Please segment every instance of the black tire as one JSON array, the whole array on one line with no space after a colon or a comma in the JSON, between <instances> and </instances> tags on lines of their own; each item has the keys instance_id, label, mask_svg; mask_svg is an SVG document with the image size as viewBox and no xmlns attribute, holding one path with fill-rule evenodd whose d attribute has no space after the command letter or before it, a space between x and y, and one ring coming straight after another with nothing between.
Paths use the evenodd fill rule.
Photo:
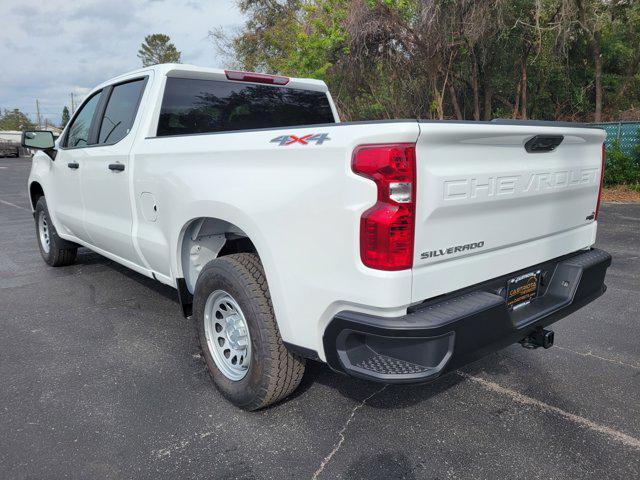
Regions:
<instances>
[{"instance_id":1,"label":"black tire","mask_svg":"<svg viewBox=\"0 0 640 480\"><path fill-rule=\"evenodd\" d=\"M59 237L55 228L50 218L45 197L41 195L36 204L35 213L34 217L35 221L36 235L40 252L45 262L52 267L68 266L74 263L77 255L77 245ZM49 245L48 252L41 238L39 227L40 216L42 216L46 222L48 231Z\"/></svg>"},{"instance_id":2,"label":"black tire","mask_svg":"<svg viewBox=\"0 0 640 480\"><path fill-rule=\"evenodd\" d=\"M262 265L257 255L248 253L227 255L211 261L203 268L198 278L195 289L193 309L202 355L215 384L224 397L237 407L247 410L257 410L277 402L292 393L300 383L305 369L305 360L287 350L282 341L274 314L268 286ZM208 298L215 290L223 290L231 295L239 305L245 317L251 340L251 358L246 375L242 379L235 381L229 379L217 367L205 337L205 306Z\"/></svg>"}]
</instances>

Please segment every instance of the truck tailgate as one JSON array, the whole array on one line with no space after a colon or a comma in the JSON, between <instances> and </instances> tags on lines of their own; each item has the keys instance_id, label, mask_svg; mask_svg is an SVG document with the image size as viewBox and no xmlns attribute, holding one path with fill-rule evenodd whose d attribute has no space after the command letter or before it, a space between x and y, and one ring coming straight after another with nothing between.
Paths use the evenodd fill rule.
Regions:
<instances>
[{"instance_id":1,"label":"truck tailgate","mask_svg":"<svg viewBox=\"0 0 640 480\"><path fill-rule=\"evenodd\" d=\"M412 301L417 302L536 264L592 245L595 239L596 224L594 218L601 180L603 131L599 129L524 124L432 123L420 123L420 135L416 144L417 173L416 217ZM525 144L536 137L543 151L534 152L526 151ZM545 149L544 144L549 140L562 140L554 149Z\"/></svg>"}]
</instances>

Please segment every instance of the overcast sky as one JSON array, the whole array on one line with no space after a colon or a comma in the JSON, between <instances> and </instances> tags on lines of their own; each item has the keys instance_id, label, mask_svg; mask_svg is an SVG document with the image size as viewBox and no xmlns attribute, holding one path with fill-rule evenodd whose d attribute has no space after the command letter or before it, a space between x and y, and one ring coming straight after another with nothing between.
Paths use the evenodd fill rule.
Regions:
<instances>
[{"instance_id":1,"label":"overcast sky","mask_svg":"<svg viewBox=\"0 0 640 480\"><path fill-rule=\"evenodd\" d=\"M208 32L217 27L232 29L242 24L242 17L233 0L42 0L31 2L14 0L0 0L0 108L19 108L34 120L36 110L35 99L39 99L42 116L58 124L63 106L69 105L71 91L83 98L89 89L105 80L122 73L142 67L137 51L146 34L166 33L182 53L182 62L202 66L225 67L224 60L220 58L208 37Z\"/></svg>"}]
</instances>

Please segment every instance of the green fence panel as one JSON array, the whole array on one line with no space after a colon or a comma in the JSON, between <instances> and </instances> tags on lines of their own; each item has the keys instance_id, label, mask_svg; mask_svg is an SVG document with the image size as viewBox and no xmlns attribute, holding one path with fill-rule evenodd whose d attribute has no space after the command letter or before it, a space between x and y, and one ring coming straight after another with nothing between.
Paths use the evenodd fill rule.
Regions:
<instances>
[{"instance_id":1,"label":"green fence panel","mask_svg":"<svg viewBox=\"0 0 640 480\"><path fill-rule=\"evenodd\" d=\"M607 138L605 142L606 148L610 148L615 139L619 141L621 149L624 153L633 156L635 151L636 147L640 146L640 122L612 122L610 123L604 123L592 124L596 127L603 128L607 133Z\"/></svg>"}]
</instances>

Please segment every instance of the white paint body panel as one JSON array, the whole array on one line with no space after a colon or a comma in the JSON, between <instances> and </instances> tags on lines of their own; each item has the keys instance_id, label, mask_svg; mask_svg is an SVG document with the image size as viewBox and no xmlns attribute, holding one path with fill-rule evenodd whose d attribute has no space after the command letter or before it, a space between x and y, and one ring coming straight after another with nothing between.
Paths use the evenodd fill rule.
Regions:
<instances>
[{"instance_id":1,"label":"white paint body panel","mask_svg":"<svg viewBox=\"0 0 640 480\"><path fill-rule=\"evenodd\" d=\"M458 123L421 123L420 137L417 143L417 206L412 301L416 302L461 288L591 246L595 242L596 222L587 218L595 213L600 181L604 132L600 129L518 125ZM527 153L523 144L535 135L563 135L564 139L554 152ZM483 247L455 252L455 247L482 242ZM424 254L433 251L446 254L424 258ZM453 246L454 252L445 252Z\"/></svg>"},{"instance_id":2,"label":"white paint body panel","mask_svg":"<svg viewBox=\"0 0 640 480\"><path fill-rule=\"evenodd\" d=\"M563 128L444 123L440 124L406 121L314 126L170 137L155 137L162 95L167 75L224 80L224 71L186 66L162 65L116 78L96 88L151 72L132 131L117 146L91 148L91 157L80 160L94 164L85 175L88 183L79 188L86 200L63 214L76 217L85 227L81 234L63 228L57 203L62 196L57 171L68 168L60 153L54 163L43 153L35 155L29 183L36 181L42 184L54 222L62 237L86 246L141 273L173 286L183 275L181 244L184 232L191 221L205 216L229 222L247 235L255 245L264 266L280 331L284 341L317 351L323 360L322 335L327 324L337 312L347 309L391 317L404 314L411 304L593 245L597 223L584 219L595 207L600 171L599 147L604 139L603 131ZM376 202L375 183L351 172L351 154L358 144L417 141L417 208L414 270L383 272L364 267L359 256L360 215ZM598 179L574 187L505 194L505 179L494 195L472 196L469 185L493 177L511 177L562 171L588 168ZM527 155L522 141L540 133L560 133L567 137L556 153ZM484 240L485 248L445 258L421 259L420 252ZM270 140L285 134L303 135L327 132L330 140L320 144L278 146ZM327 91L323 82L294 78L288 86ZM126 164L125 175L115 174L105 167L115 159Z\"/></svg>"}]
</instances>

